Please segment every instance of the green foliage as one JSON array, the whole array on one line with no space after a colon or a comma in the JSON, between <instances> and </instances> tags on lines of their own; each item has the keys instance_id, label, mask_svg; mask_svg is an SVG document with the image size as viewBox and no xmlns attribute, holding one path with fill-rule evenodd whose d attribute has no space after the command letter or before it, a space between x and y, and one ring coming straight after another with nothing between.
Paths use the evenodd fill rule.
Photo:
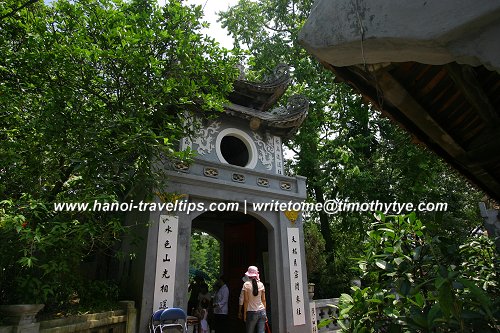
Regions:
<instances>
[{"instance_id":1,"label":"green foliage","mask_svg":"<svg viewBox=\"0 0 500 333\"><path fill-rule=\"evenodd\" d=\"M204 281L210 286L214 285L221 272L220 267L220 244L215 238L208 234L201 232L193 232L191 237L190 258L190 268L200 271L206 274L207 279Z\"/></svg>"},{"instance_id":2,"label":"green foliage","mask_svg":"<svg viewBox=\"0 0 500 333\"><path fill-rule=\"evenodd\" d=\"M498 262L492 241L483 236L472 236L462 247L457 247L455 241L441 237L432 237L423 223L413 213L405 216L377 216L378 221L373 224L367 234L363 256L356 260L365 288L353 287L350 295L344 293L340 298L339 303L338 324L347 332L495 332L500 319L499 304L500 298Z\"/></svg>"},{"instance_id":3,"label":"green foliage","mask_svg":"<svg viewBox=\"0 0 500 333\"><path fill-rule=\"evenodd\" d=\"M57 202L120 202L146 198L165 182L165 173L155 166L163 158L188 158L187 154L173 152L180 138L188 134L183 126L186 115L196 110L221 110L236 74L235 61L227 51L219 48L215 42L200 33L201 7L186 7L179 1L170 1L162 8L153 0L124 2L119 0L77 1L55 1L48 5L38 1L27 5L15 0L0 3L0 167L0 303L36 302L59 305L69 301L81 284L83 278L79 271L80 263L90 257L110 257L124 232L123 214L111 212L54 212L53 205Z\"/></svg>"},{"instance_id":4,"label":"green foliage","mask_svg":"<svg viewBox=\"0 0 500 333\"><path fill-rule=\"evenodd\" d=\"M313 223L304 223L304 238L305 246L308 250L306 253L306 260L308 275L313 276L321 273L321 269L326 265L325 242L323 238L317 225Z\"/></svg>"},{"instance_id":5,"label":"green foliage","mask_svg":"<svg viewBox=\"0 0 500 333\"><path fill-rule=\"evenodd\" d=\"M79 279L78 268L83 258L99 243L101 251L112 245L116 235L122 230L119 221L111 219L97 223L85 223L78 220L65 220L50 211L41 200L36 200L27 195L23 195L18 201L3 201L0 208L0 235L2 239L0 247L2 255L0 261L2 269L1 275L2 281L2 300L7 303L44 303L51 299L54 304L63 304L74 291Z\"/></svg>"},{"instance_id":6,"label":"green foliage","mask_svg":"<svg viewBox=\"0 0 500 333\"><path fill-rule=\"evenodd\" d=\"M341 257L334 260L328 260L329 256L325 251L325 241L322 236L317 223L309 221L304 224L304 238L306 253L306 262L309 281L316 283L315 290L315 299L330 298L332 294L340 294L349 290L353 274L350 268L351 263L348 257ZM330 274L330 272L335 272L335 274Z\"/></svg>"},{"instance_id":7,"label":"green foliage","mask_svg":"<svg viewBox=\"0 0 500 333\"><path fill-rule=\"evenodd\" d=\"M75 296L78 296L78 299L74 300L81 308L88 309L93 307L97 305L110 307L115 306L119 299L120 293L118 286L112 281L83 281L78 287Z\"/></svg>"}]
</instances>

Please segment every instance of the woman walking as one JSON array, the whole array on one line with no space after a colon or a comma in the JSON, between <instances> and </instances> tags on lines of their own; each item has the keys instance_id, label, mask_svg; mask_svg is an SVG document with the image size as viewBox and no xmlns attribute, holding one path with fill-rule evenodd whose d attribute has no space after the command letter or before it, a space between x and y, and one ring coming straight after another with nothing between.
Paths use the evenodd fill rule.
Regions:
<instances>
[{"instance_id":1,"label":"woman walking","mask_svg":"<svg viewBox=\"0 0 500 333\"><path fill-rule=\"evenodd\" d=\"M255 266L249 266L247 271L245 274L250 280L244 283L242 288L243 294L243 319L246 324L246 333L255 333L255 329L257 326L257 333L264 333L265 325L267 319L266 312L265 285L260 281L258 268Z\"/></svg>"}]
</instances>

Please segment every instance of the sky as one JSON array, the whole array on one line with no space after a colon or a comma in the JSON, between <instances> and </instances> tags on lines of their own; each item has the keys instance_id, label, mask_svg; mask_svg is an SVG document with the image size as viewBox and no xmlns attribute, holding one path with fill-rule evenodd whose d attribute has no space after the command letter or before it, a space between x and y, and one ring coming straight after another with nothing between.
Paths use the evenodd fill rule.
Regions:
<instances>
[{"instance_id":1,"label":"sky","mask_svg":"<svg viewBox=\"0 0 500 333\"><path fill-rule=\"evenodd\" d=\"M237 5L238 0L186 0L185 3L190 5L192 4L197 5L201 5L204 10L204 16L203 20L209 22L211 26L207 29L205 29L201 32L208 35L214 39L221 44L221 46L232 50L233 45L231 37L227 35L227 31L221 27L220 23L216 22L218 17L216 13L220 11L225 11L231 6Z\"/></svg>"}]
</instances>

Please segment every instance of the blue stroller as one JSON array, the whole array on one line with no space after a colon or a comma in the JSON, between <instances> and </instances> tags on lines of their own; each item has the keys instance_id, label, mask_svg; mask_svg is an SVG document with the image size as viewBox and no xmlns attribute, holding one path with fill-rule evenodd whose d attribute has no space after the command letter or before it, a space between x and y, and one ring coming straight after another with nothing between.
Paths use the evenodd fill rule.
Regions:
<instances>
[{"instance_id":1,"label":"blue stroller","mask_svg":"<svg viewBox=\"0 0 500 333\"><path fill-rule=\"evenodd\" d=\"M187 333L187 316L185 312L180 308L168 308L166 309L161 309L154 312L151 319L150 333L157 333L178 332Z\"/></svg>"}]
</instances>

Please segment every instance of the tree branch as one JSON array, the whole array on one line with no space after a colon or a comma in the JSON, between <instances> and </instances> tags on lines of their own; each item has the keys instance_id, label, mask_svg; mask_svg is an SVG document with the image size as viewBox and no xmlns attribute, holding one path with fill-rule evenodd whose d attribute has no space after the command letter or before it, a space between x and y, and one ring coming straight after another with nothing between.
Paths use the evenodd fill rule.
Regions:
<instances>
[{"instance_id":1,"label":"tree branch","mask_svg":"<svg viewBox=\"0 0 500 333\"><path fill-rule=\"evenodd\" d=\"M292 32L290 30L286 29L282 29L274 28L264 23L263 25L268 29L276 32L281 33L286 32L291 34Z\"/></svg>"}]
</instances>

